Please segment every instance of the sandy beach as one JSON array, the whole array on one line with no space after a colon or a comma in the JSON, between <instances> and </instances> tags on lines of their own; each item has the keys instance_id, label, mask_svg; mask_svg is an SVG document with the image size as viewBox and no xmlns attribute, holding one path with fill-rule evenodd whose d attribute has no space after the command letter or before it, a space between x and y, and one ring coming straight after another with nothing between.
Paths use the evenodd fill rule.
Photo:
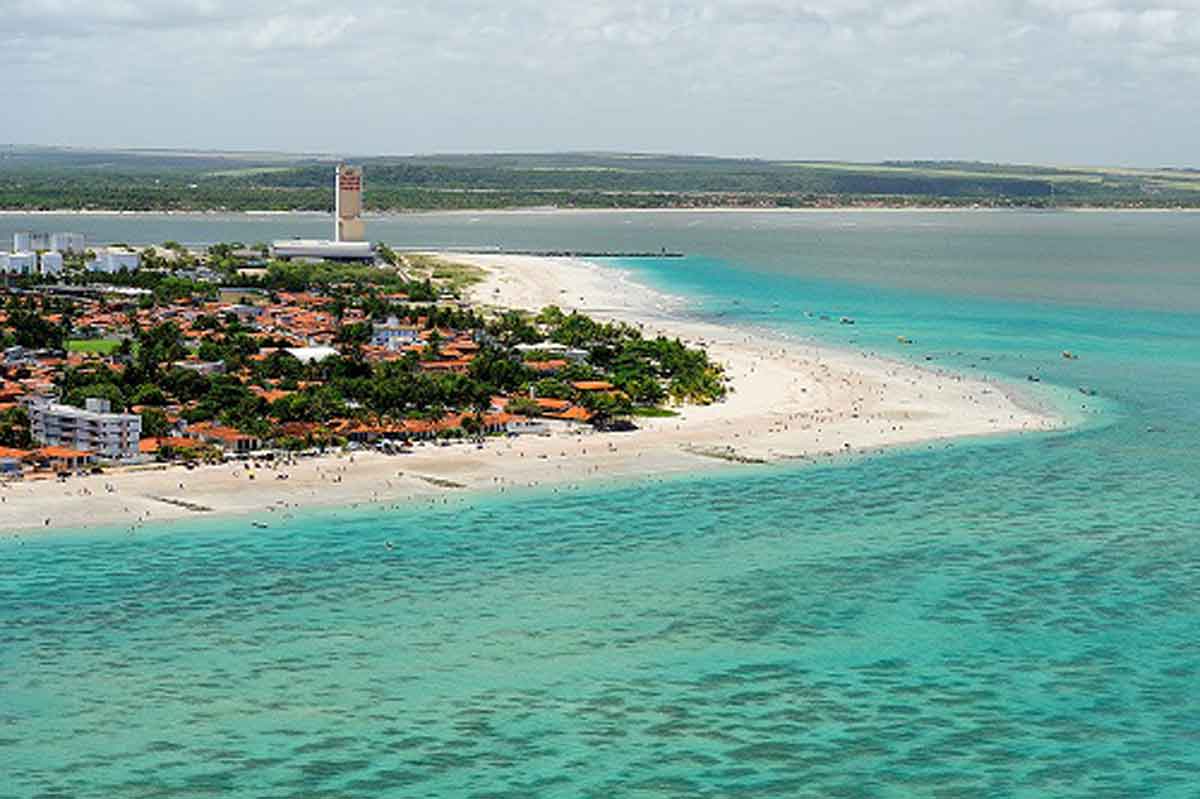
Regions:
<instances>
[{"instance_id":1,"label":"sandy beach","mask_svg":"<svg viewBox=\"0 0 1200 799\"><path fill-rule=\"evenodd\" d=\"M488 277L473 289L473 300L485 305L537 309L551 304L641 326L647 335L663 334L703 345L726 370L732 390L727 399L712 406L683 408L677 417L639 420L639 430L627 433L597 433L587 430L489 440L483 445L418 446L412 454L392 456L366 452L302 459L293 464L247 469L243 463L195 468L129 467L66 482L29 480L0 486L0 529L8 533L136 527L179 519L229 513L265 524L297 508L450 501L469 492L513 491L536 486L572 487L596 481L685 474L763 464L816 461L876 452L886 448L965 437L1044 431L1064 426L1063 420L1024 406L998 383L811 344L685 319L682 301L637 285L620 270L568 259L454 253L450 258L484 267Z\"/></svg>"}]
</instances>

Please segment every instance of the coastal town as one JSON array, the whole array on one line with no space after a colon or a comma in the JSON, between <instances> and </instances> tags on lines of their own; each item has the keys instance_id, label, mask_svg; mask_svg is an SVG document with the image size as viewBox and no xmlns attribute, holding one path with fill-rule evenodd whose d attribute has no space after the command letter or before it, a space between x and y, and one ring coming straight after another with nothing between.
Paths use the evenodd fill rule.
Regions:
<instances>
[{"instance_id":1,"label":"coastal town","mask_svg":"<svg viewBox=\"0 0 1200 799\"><path fill-rule=\"evenodd\" d=\"M194 249L171 243L139 249L73 247L27 254L31 236L21 237L5 268L3 384L0 394L0 472L10 478L61 478L80 471L168 462L189 464L342 448L402 451L422 442L472 439L492 435L546 434L555 429L629 427L639 415L669 414L664 403L715 402L725 391L720 371L701 351L664 338L646 339L632 326L601 323L551 306L536 314L477 307L461 298L461 287L476 278L473 269L427 255L398 255L383 247L380 262L280 258L270 247L233 244ZM71 241L71 236L41 236L42 241Z\"/></svg>"}]
</instances>

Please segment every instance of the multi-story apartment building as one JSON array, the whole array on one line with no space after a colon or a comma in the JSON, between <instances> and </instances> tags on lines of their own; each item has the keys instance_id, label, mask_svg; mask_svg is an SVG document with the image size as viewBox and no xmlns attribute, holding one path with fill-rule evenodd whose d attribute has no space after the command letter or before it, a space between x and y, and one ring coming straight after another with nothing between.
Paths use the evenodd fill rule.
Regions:
<instances>
[{"instance_id":1,"label":"multi-story apartment building","mask_svg":"<svg viewBox=\"0 0 1200 799\"><path fill-rule=\"evenodd\" d=\"M61 232L52 234L49 236L49 245L48 249L64 253L73 253L82 254L86 248L86 240L84 234Z\"/></svg>"},{"instance_id":2,"label":"multi-story apartment building","mask_svg":"<svg viewBox=\"0 0 1200 799\"><path fill-rule=\"evenodd\" d=\"M62 252L84 253L86 245L85 235L79 233L61 232L52 234L42 232L20 231L13 234L13 251L38 251L51 250Z\"/></svg>"},{"instance_id":3,"label":"multi-story apartment building","mask_svg":"<svg viewBox=\"0 0 1200 799\"><path fill-rule=\"evenodd\" d=\"M109 401L101 399L87 399L85 409L60 404L44 399L33 399L28 404L31 436L43 445L64 447L91 452L103 457L122 458L137 455L142 422L140 415L112 413Z\"/></svg>"},{"instance_id":4,"label":"multi-story apartment building","mask_svg":"<svg viewBox=\"0 0 1200 799\"><path fill-rule=\"evenodd\" d=\"M131 272L136 271L140 268L141 257L139 252L118 247L100 248L95 251L95 259L87 263L87 269L92 272L115 273L124 270Z\"/></svg>"},{"instance_id":5,"label":"multi-story apartment building","mask_svg":"<svg viewBox=\"0 0 1200 799\"><path fill-rule=\"evenodd\" d=\"M62 273L64 264L64 260L63 256L60 252L51 250L41 253L40 258L40 262L41 274L45 276L56 276Z\"/></svg>"},{"instance_id":6,"label":"multi-story apartment building","mask_svg":"<svg viewBox=\"0 0 1200 799\"><path fill-rule=\"evenodd\" d=\"M27 251L20 251L1 255L5 256L0 261L0 266L5 273L27 275L37 274L38 257L36 253Z\"/></svg>"}]
</instances>

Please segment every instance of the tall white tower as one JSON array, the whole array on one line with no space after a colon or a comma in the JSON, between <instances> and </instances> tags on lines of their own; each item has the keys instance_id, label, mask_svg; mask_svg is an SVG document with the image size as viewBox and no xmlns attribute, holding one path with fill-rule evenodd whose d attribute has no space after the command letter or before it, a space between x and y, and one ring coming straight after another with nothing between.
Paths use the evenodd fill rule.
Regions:
<instances>
[{"instance_id":1,"label":"tall white tower","mask_svg":"<svg viewBox=\"0 0 1200 799\"><path fill-rule=\"evenodd\" d=\"M335 242L350 242L363 241L365 237L365 226L361 218L362 206L363 172L361 167L338 164L335 179Z\"/></svg>"}]
</instances>

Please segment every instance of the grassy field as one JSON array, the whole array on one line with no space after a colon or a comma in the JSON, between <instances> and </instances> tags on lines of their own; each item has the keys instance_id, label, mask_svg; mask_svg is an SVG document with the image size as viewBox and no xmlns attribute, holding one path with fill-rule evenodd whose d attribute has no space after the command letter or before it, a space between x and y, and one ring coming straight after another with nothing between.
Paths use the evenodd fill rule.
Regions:
<instances>
[{"instance_id":1,"label":"grassy field","mask_svg":"<svg viewBox=\"0 0 1200 799\"><path fill-rule=\"evenodd\" d=\"M466 288L483 280L486 275L485 271L475 266L448 261L438 257L420 254L406 254L402 256L405 267L411 271L443 283L456 293L460 293Z\"/></svg>"},{"instance_id":2,"label":"grassy field","mask_svg":"<svg viewBox=\"0 0 1200 799\"><path fill-rule=\"evenodd\" d=\"M678 416L677 412L666 408L654 407L635 407L632 416L646 418L669 418Z\"/></svg>"},{"instance_id":3,"label":"grassy field","mask_svg":"<svg viewBox=\"0 0 1200 799\"><path fill-rule=\"evenodd\" d=\"M121 342L115 340L103 339L77 340L69 340L66 345L67 352L77 353L87 353L103 355L109 355L116 351L120 346Z\"/></svg>"}]
</instances>

